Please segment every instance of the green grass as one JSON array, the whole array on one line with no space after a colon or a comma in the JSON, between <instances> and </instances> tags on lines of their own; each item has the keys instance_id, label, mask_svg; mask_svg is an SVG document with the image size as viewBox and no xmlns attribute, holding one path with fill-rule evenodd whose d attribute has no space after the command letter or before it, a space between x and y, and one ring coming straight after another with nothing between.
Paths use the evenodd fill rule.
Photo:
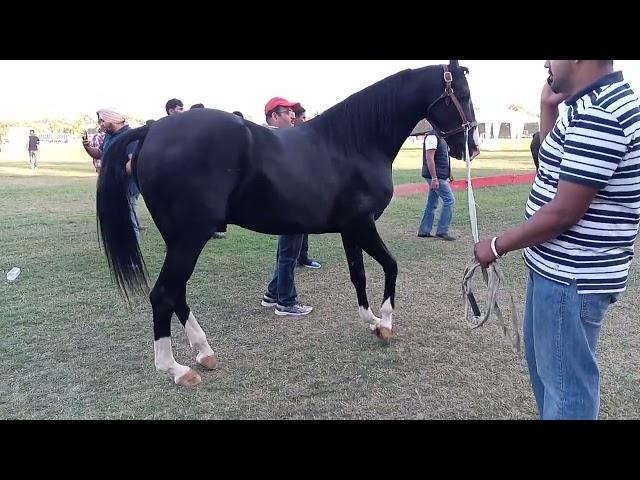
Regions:
<instances>
[{"instance_id":1,"label":"green grass","mask_svg":"<svg viewBox=\"0 0 640 480\"><path fill-rule=\"evenodd\" d=\"M92 177L96 175L91 161L78 140L78 143L41 143L39 147L39 176L80 177ZM29 165L28 151L20 145L3 144L0 153L0 176L15 176L32 175Z\"/></svg>"},{"instance_id":2,"label":"green grass","mask_svg":"<svg viewBox=\"0 0 640 480\"><path fill-rule=\"evenodd\" d=\"M484 328L471 332L464 323L460 287L463 271L472 251L464 192L455 192L457 203L451 232L460 239L451 243L414 237L424 203L422 196L394 199L378 225L383 238L398 260L399 269L393 343L384 347L357 319L357 304L338 235L312 235L310 253L324 264L320 271L299 270L295 278L301 300L314 306L314 313L303 319L279 318L258 303L271 274L275 255L275 238L230 226L227 239L207 244L188 287L188 301L222 362L219 372L202 372L203 383L191 390L178 387L154 370L151 308L145 299L128 313L112 284L95 234L95 177L43 175L44 168L36 175L0 176L0 269L4 273L17 264L24 270L16 284L0 281L3 316L0 326L3 378L0 390L0 419L46 419L192 418L201 419L266 418L421 419L535 419L535 409L523 359L513 354L492 318ZM640 368L637 285L640 278L634 264L629 291L611 309L602 332L599 351L602 376L601 418L639 418L640 398L637 394ZM484 236L521 221L527 186L477 189L479 222ZM142 202L138 211L149 229L142 239L142 248L153 282L165 257L160 237ZM506 257L502 266L519 305L523 304L526 273L518 254ZM366 257L369 298L377 313L384 281L380 267ZM173 319L174 355L180 363L197 366L179 322Z\"/></svg>"}]
</instances>

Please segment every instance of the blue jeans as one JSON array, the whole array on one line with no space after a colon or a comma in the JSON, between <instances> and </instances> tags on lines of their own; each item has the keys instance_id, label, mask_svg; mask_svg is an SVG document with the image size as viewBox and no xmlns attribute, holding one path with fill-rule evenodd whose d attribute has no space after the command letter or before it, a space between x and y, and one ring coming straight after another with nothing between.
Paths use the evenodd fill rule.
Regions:
<instances>
[{"instance_id":1,"label":"blue jeans","mask_svg":"<svg viewBox=\"0 0 640 480\"><path fill-rule=\"evenodd\" d=\"M297 303L297 294L294 281L296 263L299 256L303 240L303 234L295 235L282 235L278 236L278 245L275 270L273 278L269 284L267 290L270 296L277 299L279 305L287 307L291 306Z\"/></svg>"},{"instance_id":2,"label":"blue jeans","mask_svg":"<svg viewBox=\"0 0 640 480\"><path fill-rule=\"evenodd\" d=\"M598 419L600 389L596 350L598 337L607 308L616 301L619 294L578 294L575 281L568 286L548 279L530 270L523 329L526 359L533 391L541 419Z\"/></svg>"},{"instance_id":3,"label":"blue jeans","mask_svg":"<svg viewBox=\"0 0 640 480\"><path fill-rule=\"evenodd\" d=\"M298 260L300 262L305 263L309 262L308 249L309 249L308 240L308 234L304 234L303 237L300 254Z\"/></svg>"},{"instance_id":4,"label":"blue jeans","mask_svg":"<svg viewBox=\"0 0 640 480\"><path fill-rule=\"evenodd\" d=\"M436 191L430 188L431 179L426 179L429 185L429 189L427 197L427 202L418 232L420 234L424 234L431 233L434 221L435 211L438 205L439 198L441 198L443 205L438 224L436 234L440 235L444 235L448 234L448 230L452 219L453 209L455 203L455 199L448 180L439 180L439 187Z\"/></svg>"}]
</instances>

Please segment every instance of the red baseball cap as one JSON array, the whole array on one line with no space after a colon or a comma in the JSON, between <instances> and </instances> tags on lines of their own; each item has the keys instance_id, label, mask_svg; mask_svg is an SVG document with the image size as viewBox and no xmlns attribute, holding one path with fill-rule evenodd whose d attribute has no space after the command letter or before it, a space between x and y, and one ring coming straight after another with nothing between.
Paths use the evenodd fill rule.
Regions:
<instances>
[{"instance_id":1,"label":"red baseball cap","mask_svg":"<svg viewBox=\"0 0 640 480\"><path fill-rule=\"evenodd\" d=\"M283 107L295 109L295 108L300 106L300 104L295 102L290 102L284 98L278 97L274 97L269 100L265 106L265 115L279 107Z\"/></svg>"}]
</instances>

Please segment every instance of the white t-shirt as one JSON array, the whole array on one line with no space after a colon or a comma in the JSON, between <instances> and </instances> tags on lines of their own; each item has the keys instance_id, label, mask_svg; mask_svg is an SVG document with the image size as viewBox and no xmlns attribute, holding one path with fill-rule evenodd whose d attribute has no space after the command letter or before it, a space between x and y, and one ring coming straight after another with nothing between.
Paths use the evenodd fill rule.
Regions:
<instances>
[{"instance_id":1,"label":"white t-shirt","mask_svg":"<svg viewBox=\"0 0 640 480\"><path fill-rule=\"evenodd\" d=\"M425 139L425 149L428 150L435 150L437 149L438 141L436 136L434 135L427 135Z\"/></svg>"}]
</instances>

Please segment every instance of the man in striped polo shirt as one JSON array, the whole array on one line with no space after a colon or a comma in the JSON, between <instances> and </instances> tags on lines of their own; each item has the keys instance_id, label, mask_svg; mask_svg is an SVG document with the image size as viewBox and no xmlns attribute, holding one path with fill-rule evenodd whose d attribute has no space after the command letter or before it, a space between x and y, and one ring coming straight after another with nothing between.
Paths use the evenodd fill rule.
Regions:
<instances>
[{"instance_id":1,"label":"man in striped polo shirt","mask_svg":"<svg viewBox=\"0 0 640 480\"><path fill-rule=\"evenodd\" d=\"M599 407L599 372L596 357L598 335L607 309L625 289L640 217L640 104L637 96L623 78L622 72L613 72L613 60L551 60L544 63L550 75L541 97L539 168L526 205L525 222L492 239L479 242L474 249L477 260L485 266L510 251L524 248L523 259L530 270L524 319L525 354L535 397L541 419L597 419ZM566 108L560 116L557 107L564 100Z\"/></svg>"}]
</instances>

